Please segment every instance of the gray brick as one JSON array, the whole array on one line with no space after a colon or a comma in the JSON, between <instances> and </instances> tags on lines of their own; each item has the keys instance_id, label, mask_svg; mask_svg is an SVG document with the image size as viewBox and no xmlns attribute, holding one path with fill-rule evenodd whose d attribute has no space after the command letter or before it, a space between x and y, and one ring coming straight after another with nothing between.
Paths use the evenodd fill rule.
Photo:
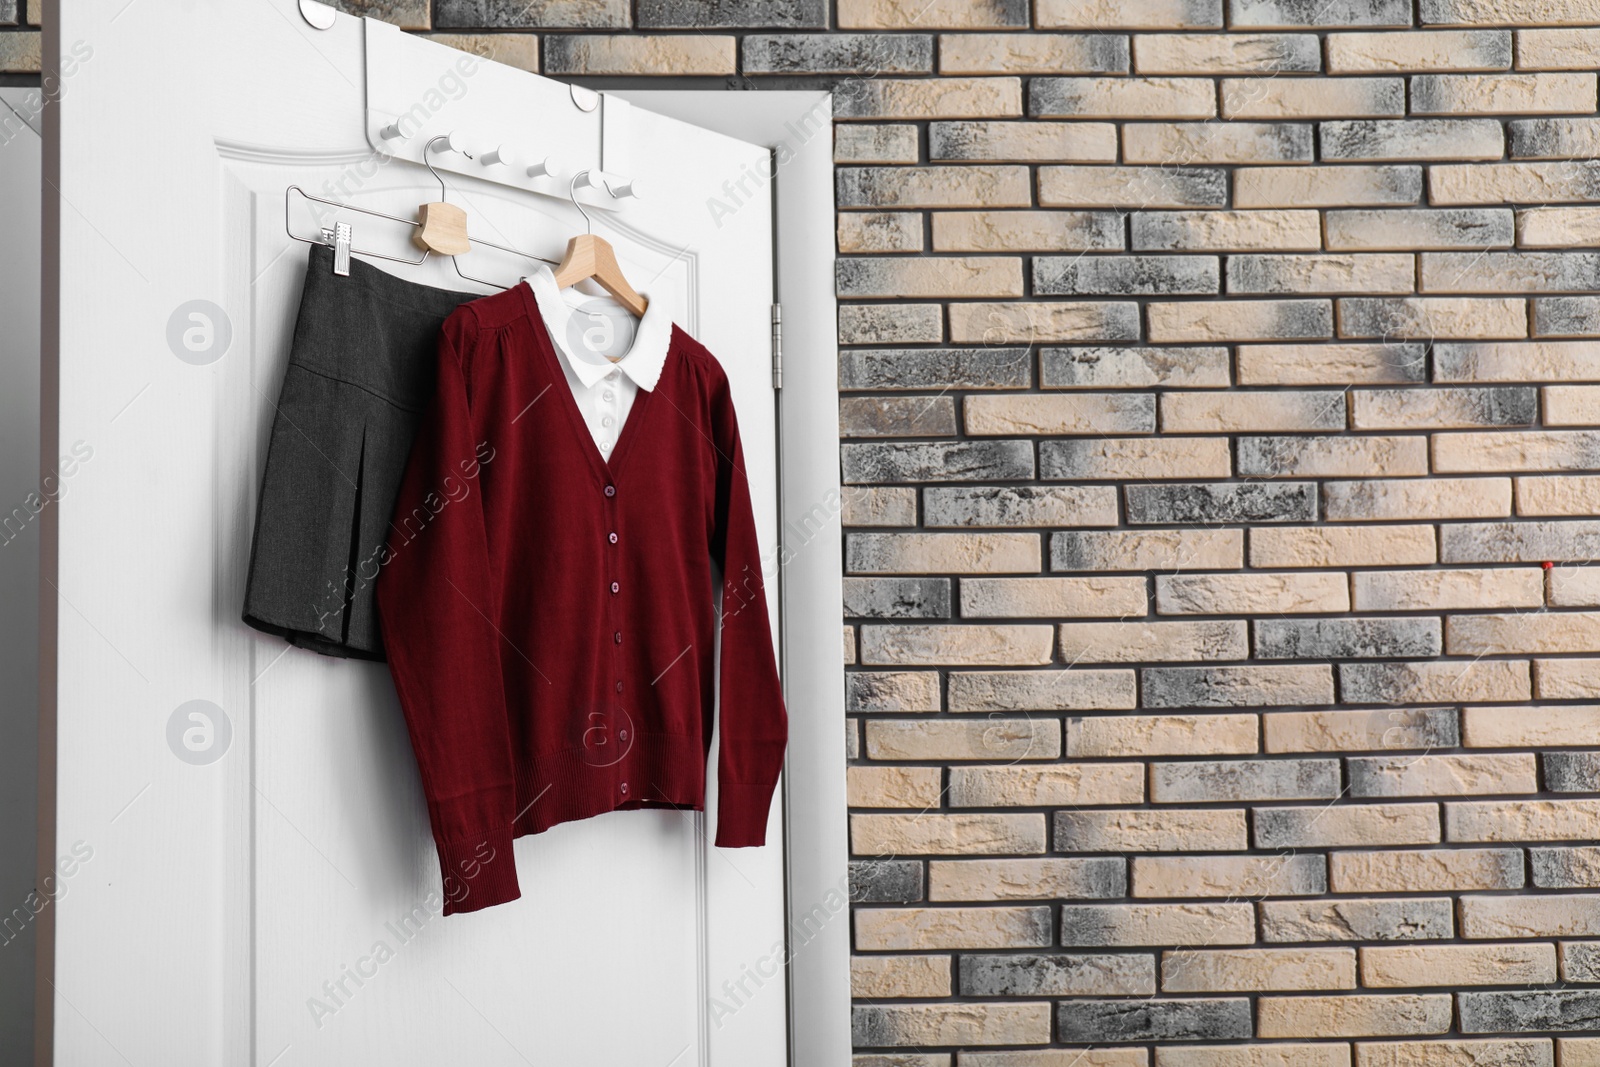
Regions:
<instances>
[{"instance_id":1,"label":"gray brick","mask_svg":"<svg viewBox=\"0 0 1600 1067\"><path fill-rule=\"evenodd\" d=\"M637 0L637 26L641 28L671 28L694 29L717 28L826 28L828 24L828 6L825 0Z\"/></svg>"},{"instance_id":2,"label":"gray brick","mask_svg":"<svg viewBox=\"0 0 1600 1067\"><path fill-rule=\"evenodd\" d=\"M1532 324L1534 336L1600 336L1600 298L1589 296L1568 296L1533 300Z\"/></svg>"},{"instance_id":3,"label":"gray brick","mask_svg":"<svg viewBox=\"0 0 1600 1067\"><path fill-rule=\"evenodd\" d=\"M1024 440L911 443L848 443L841 446L841 463L845 482L855 484L939 481L976 481L1032 478L1035 474L1032 443Z\"/></svg>"},{"instance_id":4,"label":"gray brick","mask_svg":"<svg viewBox=\"0 0 1600 1067\"><path fill-rule=\"evenodd\" d=\"M1411 23L1411 0L1229 0L1229 27L1317 28L1322 27L1373 26L1409 27Z\"/></svg>"},{"instance_id":5,"label":"gray brick","mask_svg":"<svg viewBox=\"0 0 1600 1067\"><path fill-rule=\"evenodd\" d=\"M840 208L1024 207L1029 205L1029 175L1026 167L1015 165L935 165L913 167L893 166L836 167L836 206Z\"/></svg>"},{"instance_id":6,"label":"gray brick","mask_svg":"<svg viewBox=\"0 0 1600 1067\"><path fill-rule=\"evenodd\" d=\"M747 74L819 74L930 73L933 68L933 37L929 35L821 33L803 34L749 35L742 41L743 69Z\"/></svg>"},{"instance_id":7,"label":"gray brick","mask_svg":"<svg viewBox=\"0 0 1600 1067\"><path fill-rule=\"evenodd\" d=\"M846 710L852 712L919 712L940 710L939 684L936 673L931 671L852 671L846 674Z\"/></svg>"},{"instance_id":8,"label":"gray brick","mask_svg":"<svg viewBox=\"0 0 1600 1067\"><path fill-rule=\"evenodd\" d=\"M1217 293L1220 289L1219 265L1216 256L1147 256L1120 254L1097 256L1036 256L1033 261L1033 286L1036 295L1156 295Z\"/></svg>"},{"instance_id":9,"label":"gray brick","mask_svg":"<svg viewBox=\"0 0 1600 1067\"><path fill-rule=\"evenodd\" d=\"M875 859L871 860L851 861L849 867L851 900L856 903L909 903L924 900L924 869L922 862L906 860Z\"/></svg>"},{"instance_id":10,"label":"gray brick","mask_svg":"<svg viewBox=\"0 0 1600 1067\"><path fill-rule=\"evenodd\" d=\"M1041 387L1046 388L1132 388L1156 386L1179 387L1225 386L1229 384L1229 355L1225 347L1195 347L1085 346L1081 347L1048 347L1041 350Z\"/></svg>"},{"instance_id":11,"label":"gray brick","mask_svg":"<svg viewBox=\"0 0 1600 1067\"><path fill-rule=\"evenodd\" d=\"M1089 994L1153 995L1156 991L1155 956L1150 953L1105 953L1101 954L1051 954L965 955L959 961L958 992L964 996L1069 996Z\"/></svg>"},{"instance_id":12,"label":"gray brick","mask_svg":"<svg viewBox=\"0 0 1600 1067\"><path fill-rule=\"evenodd\" d=\"M1156 803L1333 799L1340 794L1340 767L1337 759L1263 759L1250 760L1203 761L1150 764L1150 801Z\"/></svg>"},{"instance_id":13,"label":"gray brick","mask_svg":"<svg viewBox=\"0 0 1600 1067\"><path fill-rule=\"evenodd\" d=\"M1292 900L1263 901L1260 905L1262 937L1265 942L1362 941L1403 941L1444 939L1453 936L1453 901L1449 898L1382 898L1378 899Z\"/></svg>"},{"instance_id":14,"label":"gray brick","mask_svg":"<svg viewBox=\"0 0 1600 1067\"><path fill-rule=\"evenodd\" d=\"M493 29L622 28L630 25L630 5L627 0L437 0L434 29Z\"/></svg>"},{"instance_id":15,"label":"gray brick","mask_svg":"<svg viewBox=\"0 0 1600 1067\"><path fill-rule=\"evenodd\" d=\"M943 311L940 305L931 303L919 304L896 303L887 305L875 304L844 304L838 308L838 339L841 344L904 344L933 343L943 340ZM846 361L841 356L841 367Z\"/></svg>"},{"instance_id":16,"label":"gray brick","mask_svg":"<svg viewBox=\"0 0 1600 1067\"><path fill-rule=\"evenodd\" d=\"M1300 435L1238 438L1237 473L1241 476L1272 477L1347 477L1381 473L1427 474L1427 440L1420 436L1388 437L1339 435L1322 436Z\"/></svg>"},{"instance_id":17,"label":"gray brick","mask_svg":"<svg viewBox=\"0 0 1600 1067\"><path fill-rule=\"evenodd\" d=\"M1585 520L1511 523L1503 522L1443 524L1440 529L1440 563L1547 562L1588 562L1600 557L1600 521Z\"/></svg>"},{"instance_id":18,"label":"gray brick","mask_svg":"<svg viewBox=\"0 0 1600 1067\"><path fill-rule=\"evenodd\" d=\"M880 578L846 577L844 581L844 613L848 618L950 618L952 614L951 581L947 578L884 577Z\"/></svg>"},{"instance_id":19,"label":"gray brick","mask_svg":"<svg viewBox=\"0 0 1600 1067\"><path fill-rule=\"evenodd\" d=\"M1126 488L1128 522L1135 525L1288 522L1309 522L1317 519L1317 494L1315 483L1222 483L1218 484L1173 484L1131 485Z\"/></svg>"},{"instance_id":20,"label":"gray brick","mask_svg":"<svg viewBox=\"0 0 1600 1067\"><path fill-rule=\"evenodd\" d=\"M1155 667L1141 670L1142 706L1149 708L1316 705L1333 703L1332 668L1326 665L1282 666L1249 665L1243 666Z\"/></svg>"},{"instance_id":21,"label":"gray brick","mask_svg":"<svg viewBox=\"0 0 1600 1067\"><path fill-rule=\"evenodd\" d=\"M1024 347L991 348L861 349L840 352L840 388L846 390L1001 389L1026 388L1033 384L1031 351Z\"/></svg>"},{"instance_id":22,"label":"gray brick","mask_svg":"<svg viewBox=\"0 0 1600 1067\"><path fill-rule=\"evenodd\" d=\"M1600 751L1573 751L1569 752L1544 752L1541 756L1543 766L1544 788L1552 792L1600 792Z\"/></svg>"},{"instance_id":23,"label":"gray brick","mask_svg":"<svg viewBox=\"0 0 1600 1067\"><path fill-rule=\"evenodd\" d=\"M1600 888L1600 847L1537 847L1528 849L1534 885L1541 888L1556 889Z\"/></svg>"},{"instance_id":24,"label":"gray brick","mask_svg":"<svg viewBox=\"0 0 1600 1067\"><path fill-rule=\"evenodd\" d=\"M1510 156L1516 159L1579 159L1600 155L1600 119L1586 118L1553 117L1513 120L1508 123L1510 134Z\"/></svg>"},{"instance_id":25,"label":"gray brick","mask_svg":"<svg viewBox=\"0 0 1600 1067\"><path fill-rule=\"evenodd\" d=\"M1060 1005L1057 1014L1057 1039L1062 1042L1095 1043L1178 1040L1207 1041L1251 1038L1253 1034L1251 1004L1247 998L1190 998L1169 1000L1135 999L1076 999Z\"/></svg>"},{"instance_id":26,"label":"gray brick","mask_svg":"<svg viewBox=\"0 0 1600 1067\"><path fill-rule=\"evenodd\" d=\"M1600 982L1600 942L1564 942L1561 947L1562 976L1566 981L1591 983Z\"/></svg>"},{"instance_id":27,"label":"gray brick","mask_svg":"<svg viewBox=\"0 0 1600 1067\"><path fill-rule=\"evenodd\" d=\"M1459 1026L1462 1033L1512 1033L1532 1031L1593 1032L1600 1030L1600 990L1511 990L1458 993ZM1425 11L1429 0L1422 0Z\"/></svg>"},{"instance_id":28,"label":"gray brick","mask_svg":"<svg viewBox=\"0 0 1600 1067\"><path fill-rule=\"evenodd\" d=\"M1115 488L1110 486L1000 486L932 488L924 489L924 526L931 528L967 527L1094 526L1115 526L1117 522L1117 500Z\"/></svg>"},{"instance_id":29,"label":"gray brick","mask_svg":"<svg viewBox=\"0 0 1600 1067\"><path fill-rule=\"evenodd\" d=\"M1405 618L1270 619L1254 621L1255 656L1262 659L1323 659L1438 656L1442 651L1441 621L1435 617Z\"/></svg>"},{"instance_id":30,"label":"gray brick","mask_svg":"<svg viewBox=\"0 0 1600 1067\"><path fill-rule=\"evenodd\" d=\"M955 437L957 430L953 397L847 396L839 400L840 432L842 437L915 437L928 436Z\"/></svg>"},{"instance_id":31,"label":"gray brick","mask_svg":"<svg viewBox=\"0 0 1600 1067\"><path fill-rule=\"evenodd\" d=\"M1228 203L1228 172L1219 168L1155 166L1131 166L1119 167L1062 165L1039 167L1039 202L1042 206L1063 207L1110 207L1131 209L1188 208L1220 208Z\"/></svg>"},{"instance_id":32,"label":"gray brick","mask_svg":"<svg viewBox=\"0 0 1600 1067\"><path fill-rule=\"evenodd\" d=\"M1494 119L1392 119L1323 122L1319 128L1322 159L1350 161L1379 161L1391 159L1500 159L1503 151L1502 125Z\"/></svg>"}]
</instances>

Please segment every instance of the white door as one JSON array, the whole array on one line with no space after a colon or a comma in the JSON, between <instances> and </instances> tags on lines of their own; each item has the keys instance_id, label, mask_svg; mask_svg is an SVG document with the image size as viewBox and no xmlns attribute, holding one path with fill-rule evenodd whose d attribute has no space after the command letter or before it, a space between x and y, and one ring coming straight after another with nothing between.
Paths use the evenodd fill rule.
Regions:
<instances>
[{"instance_id":1,"label":"white door","mask_svg":"<svg viewBox=\"0 0 1600 1067\"><path fill-rule=\"evenodd\" d=\"M71 868L55 906L50 1032L55 1064L274 1065L366 1064L777 1065L786 1060L782 811L775 803L764 849L715 850L713 816L671 811L615 812L516 842L523 898L473 915L439 917L437 866L410 745L385 667L295 651L239 622L256 493L308 249L285 236L286 186L407 217L440 191L423 168L400 159L377 164L369 140L384 117L409 112L425 134L455 130L565 161L639 179L642 197L622 210L590 211L638 289L669 293L682 326L716 353L732 379L764 552L777 538L773 400L770 378L771 204L764 185L739 179L767 166L768 150L609 100L603 107L559 84L348 17L314 29L293 0L227 4L82 0L61 6L49 53L72 66L57 110L46 228L58 227L58 329L47 328L61 455L80 440L92 448L46 527L47 575L58 588L43 653L57 712L55 853ZM459 158L445 175L475 234L555 259L584 221L567 201L465 174ZM349 220L357 247L412 255L406 227L355 214L317 213L293 197L287 222L300 235ZM373 260L384 270L443 288L476 288L437 259L415 269ZM466 273L512 281L530 265L481 249L464 259ZM727 181L745 190L732 212L728 207Z\"/></svg>"}]
</instances>

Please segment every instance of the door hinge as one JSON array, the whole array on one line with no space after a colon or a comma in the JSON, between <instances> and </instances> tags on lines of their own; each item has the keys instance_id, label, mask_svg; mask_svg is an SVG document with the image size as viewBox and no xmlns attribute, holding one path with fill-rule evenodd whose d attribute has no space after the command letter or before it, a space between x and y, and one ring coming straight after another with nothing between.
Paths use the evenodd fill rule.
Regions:
<instances>
[{"instance_id":1,"label":"door hinge","mask_svg":"<svg viewBox=\"0 0 1600 1067\"><path fill-rule=\"evenodd\" d=\"M781 304L774 303L771 308L772 370L772 385L775 390L782 388L782 319Z\"/></svg>"}]
</instances>

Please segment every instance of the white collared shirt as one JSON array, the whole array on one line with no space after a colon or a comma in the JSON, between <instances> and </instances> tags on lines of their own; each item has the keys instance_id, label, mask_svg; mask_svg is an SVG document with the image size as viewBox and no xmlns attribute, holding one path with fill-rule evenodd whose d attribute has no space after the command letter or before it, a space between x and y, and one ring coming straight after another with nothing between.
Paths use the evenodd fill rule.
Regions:
<instances>
[{"instance_id":1,"label":"white collared shirt","mask_svg":"<svg viewBox=\"0 0 1600 1067\"><path fill-rule=\"evenodd\" d=\"M659 296L649 297L644 315L638 319L611 297L583 293L574 288L558 289L551 268L544 266L525 277L557 352L574 398L601 456L609 461L639 389L653 390L664 367L671 334L670 308Z\"/></svg>"}]
</instances>

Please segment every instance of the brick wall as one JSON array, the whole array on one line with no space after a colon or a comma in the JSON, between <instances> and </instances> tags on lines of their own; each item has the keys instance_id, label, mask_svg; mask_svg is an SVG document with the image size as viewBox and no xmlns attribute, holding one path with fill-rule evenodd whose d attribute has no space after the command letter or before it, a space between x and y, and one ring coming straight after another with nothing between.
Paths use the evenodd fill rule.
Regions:
<instances>
[{"instance_id":1,"label":"brick wall","mask_svg":"<svg viewBox=\"0 0 1600 1067\"><path fill-rule=\"evenodd\" d=\"M1600 262L1600 211L1596 77L1600 0L922 0L397 0L347 5L559 77L717 76L733 87L836 86L842 470L848 484L846 595L856 1067L1594 1067L1600 1060L1600 590L1600 520ZM26 30L0 33L0 69L26 69Z\"/></svg>"}]
</instances>

